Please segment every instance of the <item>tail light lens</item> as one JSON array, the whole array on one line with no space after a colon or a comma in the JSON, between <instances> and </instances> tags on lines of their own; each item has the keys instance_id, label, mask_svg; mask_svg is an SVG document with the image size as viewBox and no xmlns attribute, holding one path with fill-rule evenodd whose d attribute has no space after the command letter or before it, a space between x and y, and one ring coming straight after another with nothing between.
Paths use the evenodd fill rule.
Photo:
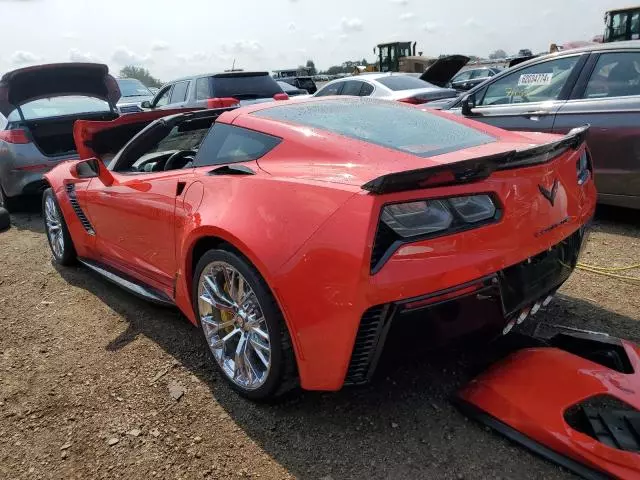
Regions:
<instances>
[{"instance_id":1,"label":"tail light lens","mask_svg":"<svg viewBox=\"0 0 640 480\"><path fill-rule=\"evenodd\" d=\"M409 97L407 98L400 99L397 101L404 103L415 105L419 105L421 104L428 103L430 100L422 98L416 97Z\"/></svg>"},{"instance_id":2,"label":"tail light lens","mask_svg":"<svg viewBox=\"0 0 640 480\"><path fill-rule=\"evenodd\" d=\"M238 99L231 97L225 97L221 98L211 98L207 99L207 108L228 108L238 106L240 105L240 101Z\"/></svg>"},{"instance_id":3,"label":"tail light lens","mask_svg":"<svg viewBox=\"0 0 640 480\"><path fill-rule=\"evenodd\" d=\"M579 158L576 164L577 172L578 184L582 185L588 181L591 175L592 168L589 155L585 149Z\"/></svg>"},{"instance_id":4,"label":"tail light lens","mask_svg":"<svg viewBox=\"0 0 640 480\"><path fill-rule=\"evenodd\" d=\"M287 94L283 92L281 93L277 93L272 97L277 101L288 100L289 98L288 94Z\"/></svg>"},{"instance_id":5,"label":"tail light lens","mask_svg":"<svg viewBox=\"0 0 640 480\"><path fill-rule=\"evenodd\" d=\"M29 139L27 138L26 131L22 129L16 129L12 130L6 130L0 131L0 140L8 143L17 144L25 144L30 143Z\"/></svg>"},{"instance_id":6,"label":"tail light lens","mask_svg":"<svg viewBox=\"0 0 640 480\"><path fill-rule=\"evenodd\" d=\"M468 196L394 204L385 206L382 211L381 220L397 234L403 238L421 236L448 230L456 223L456 228L463 228L467 225L477 224L495 218L497 209L495 203L489 195L474 195Z\"/></svg>"}]
</instances>

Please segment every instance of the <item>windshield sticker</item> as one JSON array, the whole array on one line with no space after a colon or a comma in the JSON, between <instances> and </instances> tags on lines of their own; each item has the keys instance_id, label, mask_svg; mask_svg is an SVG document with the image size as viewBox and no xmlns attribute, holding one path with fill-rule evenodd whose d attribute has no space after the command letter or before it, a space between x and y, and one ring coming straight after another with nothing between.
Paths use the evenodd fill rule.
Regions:
<instances>
[{"instance_id":1,"label":"windshield sticker","mask_svg":"<svg viewBox=\"0 0 640 480\"><path fill-rule=\"evenodd\" d=\"M519 77L518 86L534 86L547 85L551 84L553 73L534 73L530 74L523 74Z\"/></svg>"}]
</instances>

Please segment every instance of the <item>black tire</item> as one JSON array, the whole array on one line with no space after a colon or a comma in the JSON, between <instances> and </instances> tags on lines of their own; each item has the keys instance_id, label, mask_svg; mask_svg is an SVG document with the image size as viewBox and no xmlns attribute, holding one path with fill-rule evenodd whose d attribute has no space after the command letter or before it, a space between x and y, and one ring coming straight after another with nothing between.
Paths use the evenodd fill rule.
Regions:
<instances>
[{"instance_id":1,"label":"black tire","mask_svg":"<svg viewBox=\"0 0 640 480\"><path fill-rule=\"evenodd\" d=\"M2 207L0 207L0 232L5 230L9 228L10 226L10 216L8 210Z\"/></svg>"},{"instance_id":2,"label":"black tire","mask_svg":"<svg viewBox=\"0 0 640 480\"><path fill-rule=\"evenodd\" d=\"M18 208L20 197L7 197L0 185L0 208L3 208L10 212L15 212Z\"/></svg>"},{"instance_id":3,"label":"black tire","mask_svg":"<svg viewBox=\"0 0 640 480\"><path fill-rule=\"evenodd\" d=\"M256 401L269 401L278 398L298 386L298 378L295 357L291 344L290 336L280 309L268 286L259 273L248 260L234 251L222 249L213 249L206 252L199 260L195 269L192 281L192 302L198 323L202 332L203 343L220 374L233 389L246 398ZM198 303L198 286L200 278L205 268L210 264L217 261L225 262L235 268L244 278L254 292L259 303L268 328L269 332L277 332L277 337L274 333L270 333L271 363L266 379L260 387L250 390L238 385L228 377L219 364L208 345L204 331L200 322L200 315Z\"/></svg>"},{"instance_id":4,"label":"black tire","mask_svg":"<svg viewBox=\"0 0 640 480\"><path fill-rule=\"evenodd\" d=\"M61 265L66 266L72 265L76 262L77 255L63 215L56 198L51 188L47 188L43 193L42 202L42 213L45 231L55 262ZM62 235L63 244L61 249L57 253L52 244L52 236L47 224L46 205L49 200L52 201L58 216Z\"/></svg>"}]
</instances>

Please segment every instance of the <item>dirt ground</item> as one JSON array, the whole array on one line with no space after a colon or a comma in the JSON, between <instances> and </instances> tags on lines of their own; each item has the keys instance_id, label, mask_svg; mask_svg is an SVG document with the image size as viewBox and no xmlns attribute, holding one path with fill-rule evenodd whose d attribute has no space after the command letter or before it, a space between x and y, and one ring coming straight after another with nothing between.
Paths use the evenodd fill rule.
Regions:
<instances>
[{"instance_id":1,"label":"dirt ground","mask_svg":"<svg viewBox=\"0 0 640 480\"><path fill-rule=\"evenodd\" d=\"M12 216L13 227L0 235L0 479L93 478L142 478L191 479L224 478L396 479L419 478L458 479L565 479L573 476L466 419L449 404L448 397L478 370L484 347L430 355L415 348L386 351L374 382L363 388L349 388L337 393L301 392L276 405L257 405L239 398L219 378L201 344L198 330L176 311L154 307L118 289L83 268L58 268L53 265L38 213L23 213ZM542 321L601 331L640 341L640 284L577 270L553 303L538 316ZM630 210L600 210L582 261L602 266L617 266L640 262L640 215Z\"/></svg>"}]
</instances>

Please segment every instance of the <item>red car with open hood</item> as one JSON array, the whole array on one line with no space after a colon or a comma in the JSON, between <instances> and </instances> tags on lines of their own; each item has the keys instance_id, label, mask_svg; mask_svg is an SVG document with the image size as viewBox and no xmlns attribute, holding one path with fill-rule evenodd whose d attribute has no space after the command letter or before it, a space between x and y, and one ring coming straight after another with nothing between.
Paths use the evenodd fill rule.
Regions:
<instances>
[{"instance_id":1,"label":"red car with open hood","mask_svg":"<svg viewBox=\"0 0 640 480\"><path fill-rule=\"evenodd\" d=\"M311 390L337 390L346 384L365 383L373 373L391 323L429 322L444 338L464 335L486 327L504 333L536 311L571 274L597 201L584 127L565 136L509 132L444 113L374 99L329 97L307 101L269 103L234 109L131 114L112 121L76 121L74 133L81 159L60 164L45 176L50 186L42 199L46 229L55 260L63 264L77 260L134 293L157 302L176 306L201 329L216 366L235 389L253 399L273 397L297 385Z\"/></svg>"}]
</instances>

